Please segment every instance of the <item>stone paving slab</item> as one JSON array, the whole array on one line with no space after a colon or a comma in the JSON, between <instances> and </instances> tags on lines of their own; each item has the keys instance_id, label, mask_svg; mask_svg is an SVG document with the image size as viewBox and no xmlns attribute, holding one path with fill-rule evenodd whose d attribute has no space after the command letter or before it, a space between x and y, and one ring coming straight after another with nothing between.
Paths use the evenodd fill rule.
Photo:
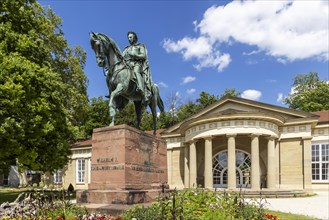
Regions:
<instances>
[{"instance_id":1,"label":"stone paving slab","mask_svg":"<svg viewBox=\"0 0 329 220\"><path fill-rule=\"evenodd\" d=\"M315 191L316 195L311 197L291 198L274 198L266 199L267 203L268 203L267 208L271 210L284 212L304 215L313 217L325 220L329 220L329 190L327 191Z\"/></svg>"}]
</instances>

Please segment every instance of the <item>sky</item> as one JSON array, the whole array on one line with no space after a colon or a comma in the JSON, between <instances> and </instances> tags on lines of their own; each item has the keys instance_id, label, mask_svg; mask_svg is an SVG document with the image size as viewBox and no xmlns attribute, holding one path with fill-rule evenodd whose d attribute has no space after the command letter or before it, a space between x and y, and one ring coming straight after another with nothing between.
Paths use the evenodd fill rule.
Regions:
<instances>
[{"instance_id":1,"label":"sky","mask_svg":"<svg viewBox=\"0 0 329 220\"><path fill-rule=\"evenodd\" d=\"M89 36L90 32L104 33L115 41L122 51L129 43L127 39L127 31L133 31L137 33L139 42L145 44L148 54L153 81L160 87L160 94L166 106L173 96L177 96L181 104L195 100L202 91L218 96L224 93L225 89L234 89L241 93L241 97L270 104L287 107L282 101L292 90L293 78L298 74L306 74L310 72L317 72L321 80L329 80L328 68L329 52L329 1L311 0L288 1L282 0L244 1L212 1L206 0L128 1L124 0L118 1L104 0L100 1L70 0L39 0L40 4L46 7L50 7L62 20L62 29L70 47L80 46L87 52L87 60L84 69L89 81L88 92L89 98L108 95L104 76L101 68L97 67L95 55L90 45Z\"/></svg>"}]
</instances>

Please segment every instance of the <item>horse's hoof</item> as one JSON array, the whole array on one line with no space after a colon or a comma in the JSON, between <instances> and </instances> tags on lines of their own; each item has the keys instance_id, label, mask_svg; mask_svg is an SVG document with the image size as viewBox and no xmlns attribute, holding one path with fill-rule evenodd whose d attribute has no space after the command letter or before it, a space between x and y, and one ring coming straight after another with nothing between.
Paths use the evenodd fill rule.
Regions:
<instances>
[{"instance_id":1,"label":"horse's hoof","mask_svg":"<svg viewBox=\"0 0 329 220\"><path fill-rule=\"evenodd\" d=\"M109 127L115 126L114 125L114 123L110 123Z\"/></svg>"}]
</instances>

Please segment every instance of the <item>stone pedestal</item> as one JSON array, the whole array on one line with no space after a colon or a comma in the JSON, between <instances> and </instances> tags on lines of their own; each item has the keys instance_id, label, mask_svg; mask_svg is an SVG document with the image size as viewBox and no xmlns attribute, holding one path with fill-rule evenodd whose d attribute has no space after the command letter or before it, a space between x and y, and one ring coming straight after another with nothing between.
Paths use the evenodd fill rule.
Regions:
<instances>
[{"instance_id":1,"label":"stone pedestal","mask_svg":"<svg viewBox=\"0 0 329 220\"><path fill-rule=\"evenodd\" d=\"M89 185L88 190L77 192L77 203L131 204L149 202L155 199L161 191L161 185L167 182L167 169L166 144L164 140L148 134L144 132L126 125L120 125L116 126L94 129L93 133L92 142L91 171L91 181Z\"/></svg>"}]
</instances>

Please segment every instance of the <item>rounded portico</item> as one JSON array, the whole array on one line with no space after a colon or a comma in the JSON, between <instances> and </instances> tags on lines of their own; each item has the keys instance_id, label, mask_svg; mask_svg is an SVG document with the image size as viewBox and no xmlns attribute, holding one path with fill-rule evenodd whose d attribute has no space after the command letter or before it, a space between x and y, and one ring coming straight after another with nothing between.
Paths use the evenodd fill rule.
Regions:
<instances>
[{"instance_id":1,"label":"rounded portico","mask_svg":"<svg viewBox=\"0 0 329 220\"><path fill-rule=\"evenodd\" d=\"M206 117L201 117L183 122L181 132L185 133L185 152L189 153L187 161L190 165L189 169L184 170L184 175L190 176L189 184L184 183L184 187L192 187L196 185L201 185L207 188L211 188L216 187L233 189L242 187L256 189L262 187L275 188L276 173L274 164L269 159L275 160L274 155L269 157L268 153L275 152L275 141L279 136L279 128L283 123L283 118L261 114L234 112L217 114ZM204 164L199 162L204 160ZM199 158L196 157L196 151L198 156Z\"/></svg>"},{"instance_id":2,"label":"rounded portico","mask_svg":"<svg viewBox=\"0 0 329 220\"><path fill-rule=\"evenodd\" d=\"M274 190L281 188L306 189L311 183L307 177L310 172L310 166L303 163L304 159L310 157L309 145L305 137L310 137L314 119L309 115L279 107L274 107L270 105L234 97L226 97L197 114L165 131L162 135L167 141L169 185L173 188L189 188L199 186L206 188L225 188L229 189L248 188L255 190L266 188ZM294 163L281 161L284 157L295 159ZM289 180L289 175L297 177L299 181ZM287 168L289 164L293 165L290 172ZM287 131L293 127L295 132ZM288 157L285 153L291 153Z\"/></svg>"}]
</instances>

